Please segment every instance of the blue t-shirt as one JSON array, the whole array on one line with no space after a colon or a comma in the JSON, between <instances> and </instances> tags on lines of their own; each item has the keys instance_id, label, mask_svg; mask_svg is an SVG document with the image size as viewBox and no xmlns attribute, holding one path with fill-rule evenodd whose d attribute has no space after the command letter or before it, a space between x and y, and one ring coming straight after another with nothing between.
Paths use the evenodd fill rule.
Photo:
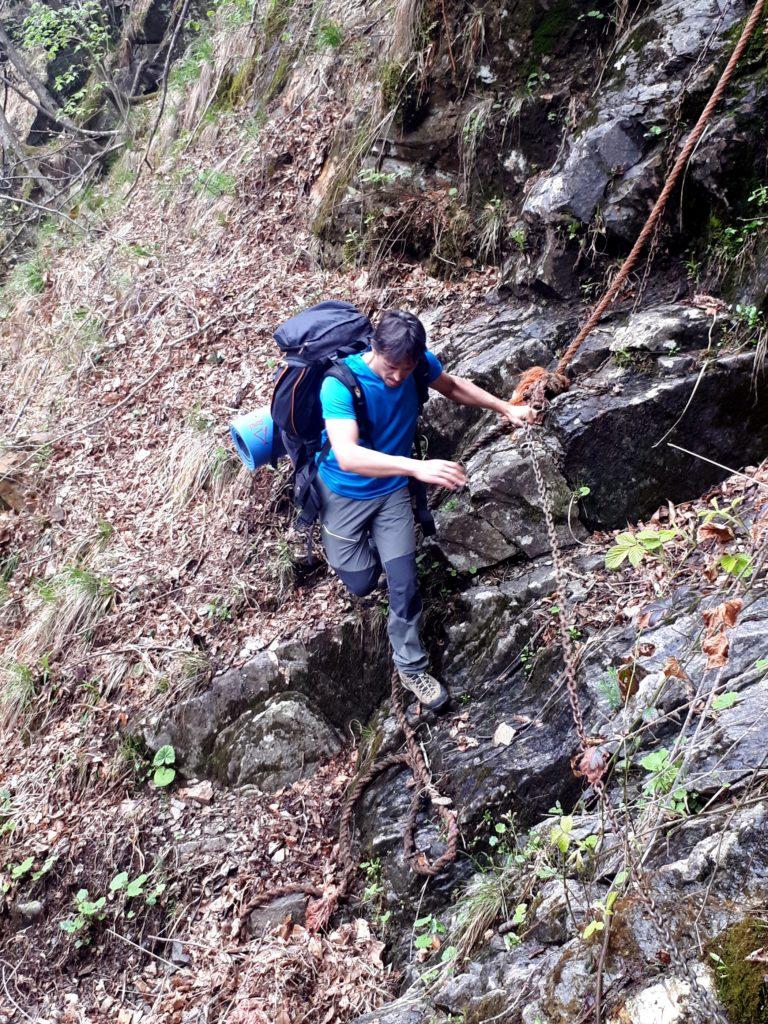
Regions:
<instances>
[{"instance_id":1,"label":"blue t-shirt","mask_svg":"<svg viewBox=\"0 0 768 1024\"><path fill-rule=\"evenodd\" d=\"M361 354L353 354L344 360L357 377L364 392L367 413L371 427L371 437L360 441L361 446L390 455L411 457L419 409L417 389L413 374L396 387L389 387L367 364ZM407 484L407 477L368 477L342 470L331 450L319 469L319 475L328 488L335 493L349 498L368 499L388 494ZM335 378L329 377L322 382L320 396L324 419L356 419L352 396L347 388ZM428 380L430 384L443 373L441 362L427 350Z\"/></svg>"}]
</instances>

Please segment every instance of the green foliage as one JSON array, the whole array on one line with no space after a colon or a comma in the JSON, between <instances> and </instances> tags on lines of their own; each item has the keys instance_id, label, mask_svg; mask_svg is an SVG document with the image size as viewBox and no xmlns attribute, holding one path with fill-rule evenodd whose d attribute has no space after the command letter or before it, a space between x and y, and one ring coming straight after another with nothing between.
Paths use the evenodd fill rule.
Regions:
<instances>
[{"instance_id":1,"label":"green foliage","mask_svg":"<svg viewBox=\"0 0 768 1024\"><path fill-rule=\"evenodd\" d=\"M222 171L211 170L199 172L194 184L195 191L199 194L206 195L218 198L224 195L234 195L236 187L236 180L233 175Z\"/></svg>"},{"instance_id":2,"label":"green foliage","mask_svg":"<svg viewBox=\"0 0 768 1024\"><path fill-rule=\"evenodd\" d=\"M725 710L733 706L741 700L741 694L734 691L728 691L716 696L712 702L712 710L716 711Z\"/></svg>"},{"instance_id":3,"label":"green foliage","mask_svg":"<svg viewBox=\"0 0 768 1024\"><path fill-rule=\"evenodd\" d=\"M727 553L720 556L718 563L726 573L739 579L747 579L753 574L754 570L753 560L750 555L742 552Z\"/></svg>"},{"instance_id":4,"label":"green foliage","mask_svg":"<svg viewBox=\"0 0 768 1024\"><path fill-rule=\"evenodd\" d=\"M626 559L636 568L649 554L662 558L664 546L678 537L678 529L660 529L647 528L639 531L635 534L627 532L619 534L616 539L616 544L607 551L605 558L605 567L611 569L618 569Z\"/></svg>"},{"instance_id":5,"label":"green foliage","mask_svg":"<svg viewBox=\"0 0 768 1024\"><path fill-rule=\"evenodd\" d=\"M598 691L608 705L611 711L615 712L623 708L624 702L622 697L617 668L612 667L598 680L597 687Z\"/></svg>"},{"instance_id":6,"label":"green foliage","mask_svg":"<svg viewBox=\"0 0 768 1024\"><path fill-rule=\"evenodd\" d=\"M152 780L155 786L159 788L164 788L170 785L176 777L176 771L173 766L177 760L173 746L167 744L160 747L155 754L152 761Z\"/></svg>"},{"instance_id":7,"label":"green foliage","mask_svg":"<svg viewBox=\"0 0 768 1024\"><path fill-rule=\"evenodd\" d=\"M384 172L380 172L373 168L364 168L359 171L357 176L359 181L363 184L371 185L377 187L389 185L396 181L398 176L394 173Z\"/></svg>"},{"instance_id":8,"label":"green foliage","mask_svg":"<svg viewBox=\"0 0 768 1024\"><path fill-rule=\"evenodd\" d=\"M318 29L317 36L317 48L321 50L331 48L337 48L341 46L343 41L343 35L341 27L337 22L330 20L326 20L321 23Z\"/></svg>"},{"instance_id":9,"label":"green foliage","mask_svg":"<svg viewBox=\"0 0 768 1024\"><path fill-rule=\"evenodd\" d=\"M649 799L655 796L671 796L668 805L673 812L683 815L688 814L688 793L684 787L674 787L680 769L681 761L671 759L670 753L665 747L650 753L640 760L640 766L648 772L649 776L642 788Z\"/></svg>"},{"instance_id":10,"label":"green foliage","mask_svg":"<svg viewBox=\"0 0 768 1024\"><path fill-rule=\"evenodd\" d=\"M9 276L7 287L11 294L26 296L41 294L46 288L46 268L38 256L30 260L17 265Z\"/></svg>"},{"instance_id":11,"label":"green foliage","mask_svg":"<svg viewBox=\"0 0 768 1024\"><path fill-rule=\"evenodd\" d=\"M91 900L88 889L83 888L78 891L74 897L75 915L60 922L59 927L68 934L78 936L74 946L79 947L90 942L90 932L95 923L104 919L105 915L106 897L102 896L95 900Z\"/></svg>"},{"instance_id":12,"label":"green foliage","mask_svg":"<svg viewBox=\"0 0 768 1024\"><path fill-rule=\"evenodd\" d=\"M363 904L368 907L378 925L382 928L386 926L391 916L391 910L383 911L383 898L384 890L382 878L382 870L380 857L366 861L361 862L360 867L364 874L366 883L361 899Z\"/></svg>"},{"instance_id":13,"label":"green foliage","mask_svg":"<svg viewBox=\"0 0 768 1024\"><path fill-rule=\"evenodd\" d=\"M414 921L413 929L416 934L414 941L415 948L421 950L435 949L439 947L440 943L439 936L444 935L446 931L445 927L434 915L430 914Z\"/></svg>"},{"instance_id":14,"label":"green foliage","mask_svg":"<svg viewBox=\"0 0 768 1024\"><path fill-rule=\"evenodd\" d=\"M101 4L96 0L79 0L56 7L34 0L22 25L22 46L29 50L42 49L48 63L52 63L61 52L68 51L77 56L53 79L53 90L61 96L67 98L63 108L71 116L77 114L79 106L86 98L86 86L76 87L86 79L88 73L99 67L109 48L109 32Z\"/></svg>"},{"instance_id":15,"label":"green foliage","mask_svg":"<svg viewBox=\"0 0 768 1024\"><path fill-rule=\"evenodd\" d=\"M710 944L710 956L715 967L715 982L717 993L727 1012L728 1020L735 1024L768 1024L768 986L765 975L765 966L760 959L751 960L750 955L764 947L768 941L768 929L764 921L757 918L747 918L728 927Z\"/></svg>"},{"instance_id":16,"label":"green foliage","mask_svg":"<svg viewBox=\"0 0 768 1024\"><path fill-rule=\"evenodd\" d=\"M204 63L213 63L215 55L212 41L207 37L201 37L193 42L182 57L174 62L169 74L169 85L179 87L183 87L199 78Z\"/></svg>"},{"instance_id":17,"label":"green foliage","mask_svg":"<svg viewBox=\"0 0 768 1024\"><path fill-rule=\"evenodd\" d=\"M293 0L268 0L262 22L262 28L265 45L269 46L280 38L288 26Z\"/></svg>"},{"instance_id":18,"label":"green foliage","mask_svg":"<svg viewBox=\"0 0 768 1024\"><path fill-rule=\"evenodd\" d=\"M520 228L510 230L509 236L521 252L525 250L526 242L526 234L524 229Z\"/></svg>"}]
</instances>

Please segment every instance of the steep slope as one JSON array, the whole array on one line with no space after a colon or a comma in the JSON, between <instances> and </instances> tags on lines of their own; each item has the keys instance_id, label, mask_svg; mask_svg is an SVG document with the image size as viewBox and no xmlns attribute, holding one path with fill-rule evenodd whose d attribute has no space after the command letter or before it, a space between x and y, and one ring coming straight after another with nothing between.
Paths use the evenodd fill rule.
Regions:
<instances>
[{"instance_id":1,"label":"steep slope","mask_svg":"<svg viewBox=\"0 0 768 1024\"><path fill-rule=\"evenodd\" d=\"M302 566L291 547L285 468L247 478L228 443L229 418L266 402L277 354L270 337L278 321L323 296L349 299L372 311L400 305L422 314L444 366L508 395L520 370L553 362L633 239L682 134L702 105L746 12L743 3L441 5L428 3L310 5L269 1L254 8L222 3L179 44L167 92L133 105L120 158L21 252L2 296L2 579L2 988L8 1020L244 1021L429 1020L573 1021L591 1013L598 977L614 1020L641 1022L661 1000L695 1017L702 1002L648 922L638 887L616 881L624 865L592 784L571 771L580 754L562 680L551 562L530 452L483 416L428 405L430 450L465 460L471 485L457 500L436 495L440 535L422 557L429 643L455 699L448 716L415 718L433 772L458 811L463 844L457 862L425 887L401 855L409 795L404 776L391 769L364 797L357 817L362 859L359 895L317 936L302 925L307 896L295 892L265 909L252 906L272 886L333 886L338 809L358 763L402 741L381 703L389 688L379 600L352 605L323 568ZM765 337L766 97L764 25L727 100L689 168L684 191L645 268L573 363L574 387L556 400L533 442L550 489L561 543L572 551L566 583L586 726L607 773L610 803L636 837L652 891L684 955L733 1011L727 984L761 947L766 867L764 808L766 421ZM417 848L438 855L445 840L419 818ZM621 569L604 568L606 550L624 546ZM750 976L757 1022L763 983Z\"/></svg>"}]
</instances>

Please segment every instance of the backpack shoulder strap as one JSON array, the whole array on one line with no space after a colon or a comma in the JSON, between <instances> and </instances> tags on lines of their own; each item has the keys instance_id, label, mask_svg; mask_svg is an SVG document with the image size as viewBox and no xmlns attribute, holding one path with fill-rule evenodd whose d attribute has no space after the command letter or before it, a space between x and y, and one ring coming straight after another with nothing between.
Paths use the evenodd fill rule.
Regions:
<instances>
[{"instance_id":1,"label":"backpack shoulder strap","mask_svg":"<svg viewBox=\"0 0 768 1024\"><path fill-rule=\"evenodd\" d=\"M429 366L425 355L422 355L417 362L413 374L417 390L417 394L419 405L419 415L421 415L422 409L428 398L429 380Z\"/></svg>"},{"instance_id":2,"label":"backpack shoulder strap","mask_svg":"<svg viewBox=\"0 0 768 1024\"><path fill-rule=\"evenodd\" d=\"M344 361L339 360L335 362L325 374L325 377L331 377L337 380L347 388L352 396L353 406L361 437L368 437L370 433L368 417L364 391L356 375Z\"/></svg>"}]
</instances>

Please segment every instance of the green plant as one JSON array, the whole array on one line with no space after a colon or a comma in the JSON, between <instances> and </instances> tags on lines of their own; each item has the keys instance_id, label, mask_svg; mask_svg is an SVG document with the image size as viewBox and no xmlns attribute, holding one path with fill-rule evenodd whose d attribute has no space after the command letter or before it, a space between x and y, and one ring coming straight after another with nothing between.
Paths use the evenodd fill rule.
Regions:
<instances>
[{"instance_id":1,"label":"green plant","mask_svg":"<svg viewBox=\"0 0 768 1024\"><path fill-rule=\"evenodd\" d=\"M718 563L723 570L730 575L738 579L747 579L754 573L754 566L752 557L748 554L741 552L727 553L720 556Z\"/></svg>"},{"instance_id":2,"label":"green plant","mask_svg":"<svg viewBox=\"0 0 768 1024\"><path fill-rule=\"evenodd\" d=\"M598 900L593 903L593 907L600 914L600 918L590 921L585 927L581 936L586 940L603 931L613 913L613 909L621 888L626 880L626 874L622 872L614 881L615 889L611 889L606 895L604 899Z\"/></svg>"},{"instance_id":3,"label":"green plant","mask_svg":"<svg viewBox=\"0 0 768 1024\"><path fill-rule=\"evenodd\" d=\"M85 82L89 72L98 70L106 77L103 62L109 47L109 29L101 4L96 0L77 0L55 8L37 0L29 6L27 15L22 24L22 45L29 50L42 50L50 67L59 55L66 51L69 57L63 69L54 76L53 85L55 91L66 96L65 111L71 116L76 115L87 94Z\"/></svg>"},{"instance_id":4,"label":"green plant","mask_svg":"<svg viewBox=\"0 0 768 1024\"><path fill-rule=\"evenodd\" d=\"M74 897L75 911L75 916L64 920L59 923L59 927L68 934L81 936L75 942L76 948L90 941L90 931L95 923L104 919L105 913L106 897L102 896L94 901L90 898L88 889L83 888L78 891Z\"/></svg>"},{"instance_id":5,"label":"green plant","mask_svg":"<svg viewBox=\"0 0 768 1024\"><path fill-rule=\"evenodd\" d=\"M537 90L547 82L551 76L547 73L539 69L535 68L528 74L525 85L525 92L527 97L532 98Z\"/></svg>"},{"instance_id":6,"label":"green plant","mask_svg":"<svg viewBox=\"0 0 768 1024\"><path fill-rule=\"evenodd\" d=\"M725 525L743 529L744 525L743 520L735 512L744 500L740 497L731 501L726 508L721 508L717 497L713 497L708 504L709 508L697 510L696 514L702 521L702 525L708 525L714 523L718 525Z\"/></svg>"},{"instance_id":7,"label":"green plant","mask_svg":"<svg viewBox=\"0 0 768 1024\"><path fill-rule=\"evenodd\" d=\"M317 49L337 48L341 46L343 41L343 35L341 27L337 22L330 20L326 20L321 23L318 29L317 36Z\"/></svg>"},{"instance_id":8,"label":"green plant","mask_svg":"<svg viewBox=\"0 0 768 1024\"><path fill-rule=\"evenodd\" d=\"M155 906L159 897L166 891L166 884L161 881L147 889L147 883L150 877L147 873L142 873L130 880L128 872L122 871L112 878L109 887L110 894L121 896L124 904L141 896L147 906ZM125 912L129 920L135 916L136 911L132 909Z\"/></svg>"},{"instance_id":9,"label":"green plant","mask_svg":"<svg viewBox=\"0 0 768 1024\"><path fill-rule=\"evenodd\" d=\"M622 697L617 669L612 666L608 670L598 681L597 686L598 691L613 712L620 710L624 706L624 701Z\"/></svg>"},{"instance_id":10,"label":"green plant","mask_svg":"<svg viewBox=\"0 0 768 1024\"><path fill-rule=\"evenodd\" d=\"M668 806L671 811L678 814L684 815L689 813L688 800L688 791L683 787L675 787L682 760L672 760L669 752L665 747L658 750L650 753L640 760L640 765L649 775L644 784L643 788L646 795L650 798L654 796L669 796Z\"/></svg>"},{"instance_id":11,"label":"green plant","mask_svg":"<svg viewBox=\"0 0 768 1024\"><path fill-rule=\"evenodd\" d=\"M206 615L211 618L223 621L232 621L233 617L232 611L229 605L219 597L214 597L204 606Z\"/></svg>"},{"instance_id":12,"label":"green plant","mask_svg":"<svg viewBox=\"0 0 768 1024\"><path fill-rule=\"evenodd\" d=\"M525 250L526 242L526 234L524 229L520 228L510 230L509 235L510 238L515 244L521 252Z\"/></svg>"},{"instance_id":13,"label":"green plant","mask_svg":"<svg viewBox=\"0 0 768 1024\"><path fill-rule=\"evenodd\" d=\"M151 768L152 774L152 781L155 786L159 788L164 788L170 785L176 777L176 771L174 767L176 760L175 750L172 745L167 744L160 747L154 755Z\"/></svg>"},{"instance_id":14,"label":"green plant","mask_svg":"<svg viewBox=\"0 0 768 1024\"><path fill-rule=\"evenodd\" d=\"M605 558L605 567L611 569L618 569L627 559L633 567L638 566L649 554L663 559L664 547L679 536L678 529L663 529L645 528L635 534L627 532L619 534L616 539L616 544L607 551Z\"/></svg>"},{"instance_id":15,"label":"green plant","mask_svg":"<svg viewBox=\"0 0 768 1024\"><path fill-rule=\"evenodd\" d=\"M430 914L414 921L413 929L416 934L414 941L415 948L419 950L435 950L440 948L441 944L440 936L444 935L446 931L445 927L434 915Z\"/></svg>"},{"instance_id":16,"label":"green plant","mask_svg":"<svg viewBox=\"0 0 768 1024\"><path fill-rule=\"evenodd\" d=\"M742 699L741 694L734 691L727 691L718 695L713 699L711 707L715 711L725 710L733 706Z\"/></svg>"},{"instance_id":17,"label":"green plant","mask_svg":"<svg viewBox=\"0 0 768 1024\"><path fill-rule=\"evenodd\" d=\"M382 172L372 168L362 168L358 173L357 177L361 183L378 187L391 184L397 179L398 175L390 172Z\"/></svg>"},{"instance_id":18,"label":"green plant","mask_svg":"<svg viewBox=\"0 0 768 1024\"><path fill-rule=\"evenodd\" d=\"M197 193L206 195L216 198L226 195L234 195L236 188L236 178L230 173L214 170L199 172L194 184L194 188Z\"/></svg>"}]
</instances>

